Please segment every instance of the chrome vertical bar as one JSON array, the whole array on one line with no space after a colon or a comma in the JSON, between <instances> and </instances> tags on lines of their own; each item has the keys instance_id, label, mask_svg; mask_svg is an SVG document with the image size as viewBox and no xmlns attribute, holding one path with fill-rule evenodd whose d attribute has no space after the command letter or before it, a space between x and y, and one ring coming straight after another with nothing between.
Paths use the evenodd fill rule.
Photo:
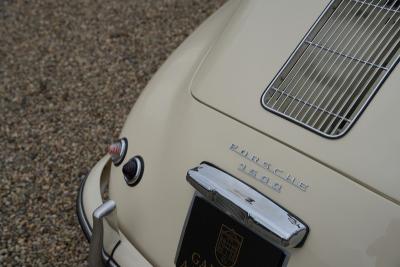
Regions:
<instances>
[{"instance_id":1,"label":"chrome vertical bar","mask_svg":"<svg viewBox=\"0 0 400 267\"><path fill-rule=\"evenodd\" d=\"M104 231L103 228L103 218L110 214L116 207L116 203L112 200L108 200L94 210L93 215L93 231L92 236L90 241L89 254L88 262L90 267L96 267L103 266L102 258L103 240Z\"/></svg>"}]
</instances>

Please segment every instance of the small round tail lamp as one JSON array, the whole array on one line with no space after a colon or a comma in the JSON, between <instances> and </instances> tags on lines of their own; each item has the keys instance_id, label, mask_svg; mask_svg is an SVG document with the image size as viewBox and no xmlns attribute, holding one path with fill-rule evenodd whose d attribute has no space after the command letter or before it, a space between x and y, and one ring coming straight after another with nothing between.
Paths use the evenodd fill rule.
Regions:
<instances>
[{"instance_id":1,"label":"small round tail lamp","mask_svg":"<svg viewBox=\"0 0 400 267\"><path fill-rule=\"evenodd\" d=\"M115 166L119 166L123 161L126 155L128 147L128 142L126 138L122 138L109 145L108 149L108 153L111 157L111 159L113 163Z\"/></svg>"}]
</instances>

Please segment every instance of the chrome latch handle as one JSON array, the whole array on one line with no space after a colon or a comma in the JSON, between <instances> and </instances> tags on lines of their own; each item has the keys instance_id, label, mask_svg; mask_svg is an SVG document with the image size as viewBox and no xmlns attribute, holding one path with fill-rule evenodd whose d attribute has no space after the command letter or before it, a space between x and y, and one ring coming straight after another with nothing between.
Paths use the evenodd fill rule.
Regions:
<instances>
[{"instance_id":1,"label":"chrome latch handle","mask_svg":"<svg viewBox=\"0 0 400 267\"><path fill-rule=\"evenodd\" d=\"M187 176L188 182L199 192L206 198L227 214L267 240L281 247L288 248L298 247L302 245L308 233L308 227L295 216L284 209L254 189L230 175L208 164L200 164L202 165L188 171Z\"/></svg>"}]
</instances>

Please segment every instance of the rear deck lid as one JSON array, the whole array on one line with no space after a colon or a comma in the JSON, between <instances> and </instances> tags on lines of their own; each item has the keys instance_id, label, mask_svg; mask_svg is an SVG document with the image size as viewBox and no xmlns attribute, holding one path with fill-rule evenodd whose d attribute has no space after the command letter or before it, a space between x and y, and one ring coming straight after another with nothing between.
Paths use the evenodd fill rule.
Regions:
<instances>
[{"instance_id":1,"label":"rear deck lid","mask_svg":"<svg viewBox=\"0 0 400 267\"><path fill-rule=\"evenodd\" d=\"M361 184L398 203L400 199L400 167L398 163L400 147L397 100L399 96L396 86L399 82L399 71L396 67L399 42L399 4L395 1L359 1L355 0L321 1L314 0L296 1L283 0L269 1L242 1L229 24L209 52L194 78L191 88L193 96L199 101L237 120L286 144L335 169ZM332 32L334 27L343 30L347 35Z\"/></svg>"}]
</instances>

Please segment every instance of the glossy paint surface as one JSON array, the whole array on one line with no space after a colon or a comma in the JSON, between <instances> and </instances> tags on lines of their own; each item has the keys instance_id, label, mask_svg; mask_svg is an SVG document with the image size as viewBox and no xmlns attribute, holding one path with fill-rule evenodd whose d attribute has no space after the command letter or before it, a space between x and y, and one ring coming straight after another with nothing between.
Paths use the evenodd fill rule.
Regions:
<instances>
[{"instance_id":1,"label":"glossy paint surface","mask_svg":"<svg viewBox=\"0 0 400 267\"><path fill-rule=\"evenodd\" d=\"M398 165L392 166L395 149L388 146L398 147L392 135L398 126L390 125L392 132L384 134L376 126L379 116L385 109L385 105L379 103L395 93L391 83L399 77L395 71L387 82L384 94L379 94L354 128L345 138L336 141L324 139L265 111L258 101L269 77L273 77L305 30L310 26L326 3L313 0L299 2L287 1L231 1L201 26L167 61L153 78L129 115L121 135L129 139L129 148L125 162L131 157L138 154L143 157L146 168L141 182L135 187L127 186L122 175L121 167L112 167L108 176L111 199L116 202L117 208L115 231L128 245L116 251L115 258L128 266L138 258L124 249L131 246L154 266L174 266L174 260L184 222L194 194L194 189L186 180L187 171L204 161L211 163L256 189L286 209L300 217L310 228L310 233L303 247L286 250L289 255L288 266L399 266L398 241L400 237L400 207L396 203L398 184L396 177ZM266 25L262 14L278 17L279 13L270 10L283 10L297 14L298 21L284 21L263 27L263 38L274 41L267 29L293 26L293 33L285 32L289 43L282 46L282 51L265 52L260 58L276 53L275 57L271 56L270 66L256 59L260 44L250 42L248 47L242 47L246 38L252 40L261 27L250 30L247 26ZM273 181L281 185L280 193L243 171L243 164L249 172L268 176ZM268 162L281 171L272 171L261 167L254 157ZM303 186L282 178L283 174L290 174L308 187ZM241 48L245 49L229 61L225 55ZM255 67L263 66L264 70L250 67L247 57L254 60ZM373 169L372 159L385 167ZM232 144L241 148L240 154L231 150ZM244 66L238 67L233 62L240 59ZM379 138L372 139L371 133L379 134ZM314 7L304 11L301 6ZM381 177L377 182L371 178ZM222 66L221 59L227 59Z\"/></svg>"}]
</instances>

